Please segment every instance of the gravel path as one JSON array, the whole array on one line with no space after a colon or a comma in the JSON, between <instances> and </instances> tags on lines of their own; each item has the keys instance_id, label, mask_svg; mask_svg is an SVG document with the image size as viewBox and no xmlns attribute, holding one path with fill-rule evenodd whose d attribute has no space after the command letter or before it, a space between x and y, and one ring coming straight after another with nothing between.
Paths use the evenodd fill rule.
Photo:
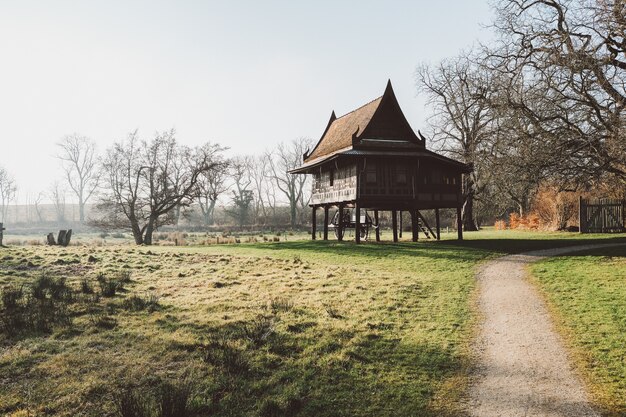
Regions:
<instances>
[{"instance_id":1,"label":"gravel path","mask_svg":"<svg viewBox=\"0 0 626 417\"><path fill-rule=\"evenodd\" d=\"M526 278L526 265L545 257L590 249L614 246L619 244L598 244L538 251L503 257L488 263L478 274L479 296L479 308L482 315L482 322L475 348L478 358L478 364L470 391L469 415L485 417L540 416L560 417L599 416L590 404L581 381L574 372L561 339L555 330L545 304L540 296Z\"/></svg>"}]
</instances>

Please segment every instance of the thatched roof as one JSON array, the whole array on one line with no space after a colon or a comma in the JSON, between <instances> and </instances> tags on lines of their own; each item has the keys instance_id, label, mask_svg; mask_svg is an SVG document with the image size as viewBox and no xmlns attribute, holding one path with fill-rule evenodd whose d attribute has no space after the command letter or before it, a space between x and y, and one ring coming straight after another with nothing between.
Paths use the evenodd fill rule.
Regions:
<instances>
[{"instance_id":1,"label":"thatched roof","mask_svg":"<svg viewBox=\"0 0 626 417\"><path fill-rule=\"evenodd\" d=\"M317 145L307 157L305 162L324 156L328 155L338 150L352 146L354 137L363 132L364 128L368 125L372 117L378 108L383 96L381 96L368 103L338 118L334 118L334 110L326 130Z\"/></svg>"}]
</instances>

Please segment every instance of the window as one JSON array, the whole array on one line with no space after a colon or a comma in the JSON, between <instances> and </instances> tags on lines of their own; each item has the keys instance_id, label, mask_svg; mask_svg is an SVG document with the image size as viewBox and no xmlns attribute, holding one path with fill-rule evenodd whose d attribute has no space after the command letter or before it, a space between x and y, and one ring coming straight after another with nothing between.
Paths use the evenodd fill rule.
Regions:
<instances>
[{"instance_id":1,"label":"window","mask_svg":"<svg viewBox=\"0 0 626 417\"><path fill-rule=\"evenodd\" d=\"M377 181L377 174L376 165L371 163L370 163L366 165L366 183L376 183Z\"/></svg>"},{"instance_id":2,"label":"window","mask_svg":"<svg viewBox=\"0 0 626 417\"><path fill-rule=\"evenodd\" d=\"M396 183L399 184L406 184L407 182L407 171L406 166L402 165L398 165L396 168Z\"/></svg>"}]
</instances>

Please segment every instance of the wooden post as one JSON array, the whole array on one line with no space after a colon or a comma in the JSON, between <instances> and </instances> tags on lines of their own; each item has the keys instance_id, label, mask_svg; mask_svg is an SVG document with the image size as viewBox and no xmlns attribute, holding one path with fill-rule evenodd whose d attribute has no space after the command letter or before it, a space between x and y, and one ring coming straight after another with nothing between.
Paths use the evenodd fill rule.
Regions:
<instances>
[{"instance_id":1,"label":"wooden post","mask_svg":"<svg viewBox=\"0 0 626 417\"><path fill-rule=\"evenodd\" d=\"M360 234L361 228L361 224L360 217L361 211L360 204L356 202L355 209L355 239L357 244L360 243L361 239Z\"/></svg>"},{"instance_id":2,"label":"wooden post","mask_svg":"<svg viewBox=\"0 0 626 417\"><path fill-rule=\"evenodd\" d=\"M380 229L379 218L379 214L378 210L375 210L374 213L375 222L376 226L375 232L376 238L376 242L380 242Z\"/></svg>"},{"instance_id":3,"label":"wooden post","mask_svg":"<svg viewBox=\"0 0 626 417\"><path fill-rule=\"evenodd\" d=\"M399 238L402 238L403 220L402 212L400 209L399 214L399 233L398 231Z\"/></svg>"},{"instance_id":4,"label":"wooden post","mask_svg":"<svg viewBox=\"0 0 626 417\"><path fill-rule=\"evenodd\" d=\"M458 240L463 240L463 230L462 225L461 208L459 205L457 208L457 226Z\"/></svg>"},{"instance_id":5,"label":"wooden post","mask_svg":"<svg viewBox=\"0 0 626 417\"><path fill-rule=\"evenodd\" d=\"M343 204L340 204L338 209L339 211L338 226L337 224L338 230L338 241L342 241L343 239L343 208L344 208Z\"/></svg>"},{"instance_id":6,"label":"wooden post","mask_svg":"<svg viewBox=\"0 0 626 417\"><path fill-rule=\"evenodd\" d=\"M579 195L579 233L583 233L585 232L584 219L583 211L584 207L583 197Z\"/></svg>"},{"instance_id":7,"label":"wooden post","mask_svg":"<svg viewBox=\"0 0 626 417\"><path fill-rule=\"evenodd\" d=\"M411 213L411 217L412 235L412 240L413 242L417 242L419 238L418 225L418 218L416 210L413 210L409 213Z\"/></svg>"},{"instance_id":8,"label":"wooden post","mask_svg":"<svg viewBox=\"0 0 626 417\"><path fill-rule=\"evenodd\" d=\"M398 241L398 232L397 227L398 225L397 212L396 210L392 210L392 222L393 236L393 240L396 244Z\"/></svg>"},{"instance_id":9,"label":"wooden post","mask_svg":"<svg viewBox=\"0 0 626 417\"><path fill-rule=\"evenodd\" d=\"M329 209L328 205L325 205L324 208L324 221L323 236L323 240L328 240L328 223Z\"/></svg>"},{"instance_id":10,"label":"wooden post","mask_svg":"<svg viewBox=\"0 0 626 417\"><path fill-rule=\"evenodd\" d=\"M436 208L435 210L436 228L436 239L439 240L440 240L440 221L439 208Z\"/></svg>"},{"instance_id":11,"label":"wooden post","mask_svg":"<svg viewBox=\"0 0 626 417\"><path fill-rule=\"evenodd\" d=\"M312 228L311 232L312 236L312 240L316 240L316 212L317 208L318 207L314 206L312 208L312 219L311 217L312 223Z\"/></svg>"},{"instance_id":12,"label":"wooden post","mask_svg":"<svg viewBox=\"0 0 626 417\"><path fill-rule=\"evenodd\" d=\"M3 246L3 231L6 229L3 227L3 223L0 223L0 247Z\"/></svg>"}]
</instances>

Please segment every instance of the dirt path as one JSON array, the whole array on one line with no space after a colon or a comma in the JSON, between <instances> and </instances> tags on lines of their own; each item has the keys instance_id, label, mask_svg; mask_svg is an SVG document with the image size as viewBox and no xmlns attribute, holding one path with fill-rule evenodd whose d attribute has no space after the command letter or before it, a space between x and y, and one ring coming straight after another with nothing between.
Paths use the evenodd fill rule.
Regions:
<instances>
[{"instance_id":1,"label":"dirt path","mask_svg":"<svg viewBox=\"0 0 626 417\"><path fill-rule=\"evenodd\" d=\"M478 275L479 295L479 307L483 319L476 345L478 362L473 384L470 389L470 415L483 417L538 416L562 417L599 416L589 403L583 385L574 372L561 339L555 330L543 300L526 278L526 265L545 257L590 249L613 246L619 244L599 244L538 251L502 257L487 264Z\"/></svg>"}]
</instances>

